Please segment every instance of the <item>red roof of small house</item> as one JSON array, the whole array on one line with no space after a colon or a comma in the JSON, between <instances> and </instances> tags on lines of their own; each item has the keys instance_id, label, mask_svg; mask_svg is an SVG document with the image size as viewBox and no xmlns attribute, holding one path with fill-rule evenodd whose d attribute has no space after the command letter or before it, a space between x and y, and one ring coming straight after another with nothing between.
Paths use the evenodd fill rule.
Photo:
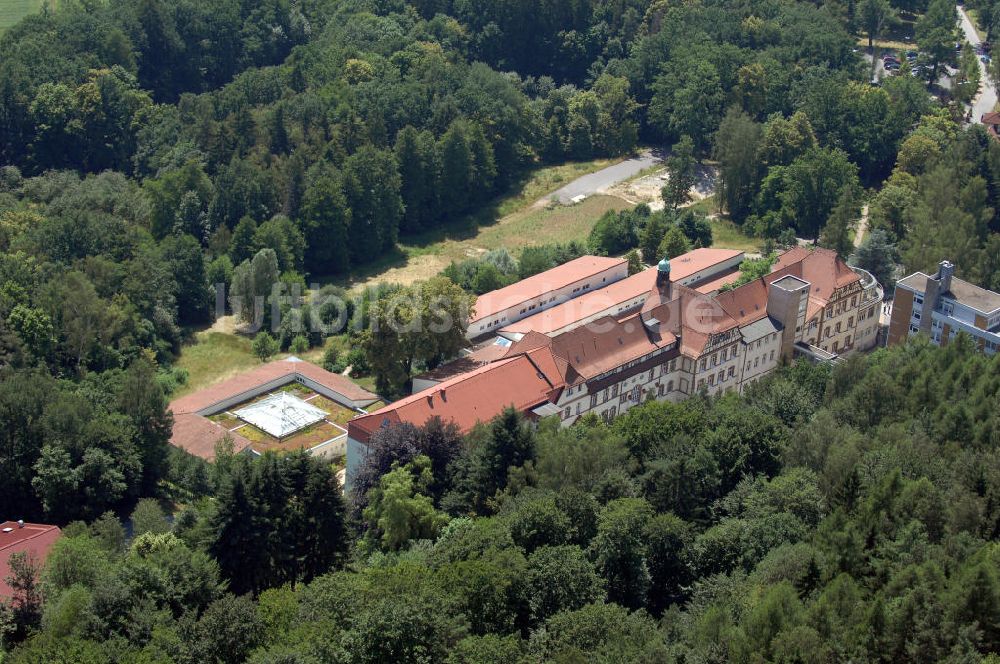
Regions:
<instances>
[{"instance_id":1,"label":"red roof of small house","mask_svg":"<svg viewBox=\"0 0 1000 664\"><path fill-rule=\"evenodd\" d=\"M39 565L43 564L51 548L62 532L57 526L31 523L20 524L14 521L7 521L0 525L0 599L13 597L13 591L6 582L11 573L9 562L11 554L18 553L27 553L30 559Z\"/></svg>"},{"instance_id":2,"label":"red roof of small house","mask_svg":"<svg viewBox=\"0 0 1000 664\"><path fill-rule=\"evenodd\" d=\"M593 256L583 256L500 289L488 292L478 297L470 324L521 303L611 269L626 264L626 259L620 258Z\"/></svg>"},{"instance_id":3,"label":"red roof of small house","mask_svg":"<svg viewBox=\"0 0 1000 664\"><path fill-rule=\"evenodd\" d=\"M981 123L988 125L1000 125L1000 112L989 112L981 115Z\"/></svg>"}]
</instances>

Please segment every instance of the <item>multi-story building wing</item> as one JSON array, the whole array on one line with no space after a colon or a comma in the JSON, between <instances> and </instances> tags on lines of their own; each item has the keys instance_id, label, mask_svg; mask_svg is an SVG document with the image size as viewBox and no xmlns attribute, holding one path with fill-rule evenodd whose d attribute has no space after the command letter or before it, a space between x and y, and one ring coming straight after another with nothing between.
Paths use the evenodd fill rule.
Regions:
<instances>
[{"instance_id":1,"label":"multi-story building wing","mask_svg":"<svg viewBox=\"0 0 1000 664\"><path fill-rule=\"evenodd\" d=\"M945 344L960 331L968 333L983 351L992 354L1000 348L1000 294L981 288L954 276L954 264L943 260L934 276L916 272L897 282L891 315L887 342L891 345L905 342L909 336L924 333L937 345Z\"/></svg>"},{"instance_id":2,"label":"multi-story building wing","mask_svg":"<svg viewBox=\"0 0 1000 664\"><path fill-rule=\"evenodd\" d=\"M607 421L648 399L677 401L698 392L717 394L745 389L797 354L828 358L875 344L875 335L867 333L869 316L877 323L881 290L868 273L851 269L831 251L796 249L782 256L771 274L724 292L703 292L672 279L672 261L664 260L656 267L653 286L626 310L584 310L586 321L575 325L561 320L557 331L522 330L515 339L503 338L454 363L455 372L446 367L420 378L423 391L348 423L348 475L364 455L369 438L380 427L404 421L419 425L435 415L455 422L464 432L512 405L530 418L557 415L566 426L591 412Z\"/></svg>"},{"instance_id":3,"label":"multi-story building wing","mask_svg":"<svg viewBox=\"0 0 1000 664\"><path fill-rule=\"evenodd\" d=\"M628 277L628 268L626 259L594 256L582 256L557 267L535 275L506 287L485 294L477 298L467 332L467 338L474 339L495 333L502 326L512 323Z\"/></svg>"},{"instance_id":4,"label":"multi-story building wing","mask_svg":"<svg viewBox=\"0 0 1000 664\"><path fill-rule=\"evenodd\" d=\"M774 280L788 273L810 283L805 328L796 331L796 340L834 354L841 354L855 350L866 350L876 346L879 308L884 294L881 287L871 274L861 269L849 267L830 250L796 247L781 255L767 278Z\"/></svg>"}]
</instances>

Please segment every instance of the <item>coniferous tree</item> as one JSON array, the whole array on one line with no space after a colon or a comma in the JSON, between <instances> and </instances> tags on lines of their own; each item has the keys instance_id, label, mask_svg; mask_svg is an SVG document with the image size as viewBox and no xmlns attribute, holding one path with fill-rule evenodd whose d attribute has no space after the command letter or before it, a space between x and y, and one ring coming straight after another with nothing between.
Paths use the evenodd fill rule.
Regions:
<instances>
[{"instance_id":1,"label":"coniferous tree","mask_svg":"<svg viewBox=\"0 0 1000 664\"><path fill-rule=\"evenodd\" d=\"M351 264L349 245L353 232L351 225L351 212L344 193L341 174L329 164L320 163L310 171L302 205L302 225L307 247L306 256L306 269L315 274L329 274L347 271Z\"/></svg>"}]
</instances>

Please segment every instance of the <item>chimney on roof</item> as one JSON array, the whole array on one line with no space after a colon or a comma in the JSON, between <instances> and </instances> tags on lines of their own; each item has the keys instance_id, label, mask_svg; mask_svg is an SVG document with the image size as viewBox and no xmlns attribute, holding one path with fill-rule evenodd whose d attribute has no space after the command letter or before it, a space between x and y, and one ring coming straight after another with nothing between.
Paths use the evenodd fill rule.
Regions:
<instances>
[{"instance_id":1,"label":"chimney on roof","mask_svg":"<svg viewBox=\"0 0 1000 664\"><path fill-rule=\"evenodd\" d=\"M659 263L657 269L656 286L658 291L665 300L669 300L671 295L670 273L671 269L669 258L665 257Z\"/></svg>"},{"instance_id":2,"label":"chimney on roof","mask_svg":"<svg viewBox=\"0 0 1000 664\"><path fill-rule=\"evenodd\" d=\"M440 391L441 399L444 401L446 401L446 392L444 388L443 387Z\"/></svg>"},{"instance_id":3,"label":"chimney on roof","mask_svg":"<svg viewBox=\"0 0 1000 664\"><path fill-rule=\"evenodd\" d=\"M955 268L951 262L947 260L942 260L939 264L939 268L937 277L940 283L940 292L944 293L950 291L951 283Z\"/></svg>"}]
</instances>

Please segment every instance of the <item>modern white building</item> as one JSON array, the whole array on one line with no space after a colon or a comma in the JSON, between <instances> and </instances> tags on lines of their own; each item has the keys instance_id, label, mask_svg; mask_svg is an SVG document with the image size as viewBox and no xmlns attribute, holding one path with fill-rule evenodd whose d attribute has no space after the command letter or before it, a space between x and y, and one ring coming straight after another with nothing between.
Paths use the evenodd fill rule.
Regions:
<instances>
[{"instance_id":1,"label":"modern white building","mask_svg":"<svg viewBox=\"0 0 1000 664\"><path fill-rule=\"evenodd\" d=\"M945 260L940 263L937 272L933 275L916 272L897 282L889 326L888 345L903 343L908 337L921 333L925 334L937 345L944 345L960 331L969 334L983 352L993 354L1000 348L1000 294L984 289L954 276L955 265Z\"/></svg>"}]
</instances>

